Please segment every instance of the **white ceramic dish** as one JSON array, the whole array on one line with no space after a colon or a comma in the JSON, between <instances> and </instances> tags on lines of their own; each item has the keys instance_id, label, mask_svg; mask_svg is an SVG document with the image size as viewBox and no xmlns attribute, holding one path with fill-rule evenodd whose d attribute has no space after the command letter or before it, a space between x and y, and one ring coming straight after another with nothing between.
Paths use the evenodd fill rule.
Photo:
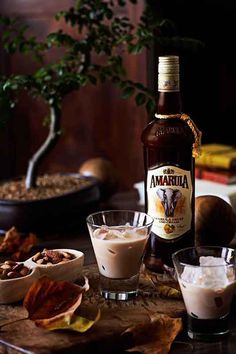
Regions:
<instances>
[{"instance_id":1,"label":"white ceramic dish","mask_svg":"<svg viewBox=\"0 0 236 354\"><path fill-rule=\"evenodd\" d=\"M31 269L31 273L28 275L20 278L0 280L0 304L7 304L16 302L22 300L33 282L43 276L47 276L53 280L76 281L79 277L81 273L84 261L84 255L82 252L72 249L52 249L55 251L67 252L73 254L75 258L63 263L48 265L39 265L30 258L24 262L24 265L30 269Z\"/></svg>"},{"instance_id":2,"label":"white ceramic dish","mask_svg":"<svg viewBox=\"0 0 236 354\"><path fill-rule=\"evenodd\" d=\"M12 279L0 280L0 304L7 304L16 302L21 300L25 297L24 296L34 281L38 279L39 277L39 273L37 268L32 268L31 273L26 276L18 278Z\"/></svg>"},{"instance_id":3,"label":"white ceramic dish","mask_svg":"<svg viewBox=\"0 0 236 354\"><path fill-rule=\"evenodd\" d=\"M76 257L64 263L55 264L51 265L39 265L31 259L34 257L30 257L24 264L30 268L37 268L39 272L39 276L47 276L55 280L76 281L80 276L84 261L84 255L82 252L72 249L53 249L54 251L65 252L70 253Z\"/></svg>"}]
</instances>

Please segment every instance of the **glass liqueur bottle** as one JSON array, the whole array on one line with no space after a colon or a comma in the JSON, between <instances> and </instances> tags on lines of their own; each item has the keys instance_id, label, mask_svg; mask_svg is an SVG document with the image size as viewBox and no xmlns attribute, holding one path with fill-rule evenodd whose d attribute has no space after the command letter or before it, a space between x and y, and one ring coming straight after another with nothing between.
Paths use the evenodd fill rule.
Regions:
<instances>
[{"instance_id":1,"label":"glass liqueur bottle","mask_svg":"<svg viewBox=\"0 0 236 354\"><path fill-rule=\"evenodd\" d=\"M145 180L145 203L147 213L154 218L154 222L151 235L148 243L144 260L146 267L153 271L163 271L163 264L173 268L171 256L174 251L194 245L194 210L195 194L194 157L197 153L200 142L201 134L189 116L181 113L181 101L179 85L179 56L159 56L158 75L158 91L157 112L154 119L147 125L142 134L142 140L144 148Z\"/></svg>"}]
</instances>

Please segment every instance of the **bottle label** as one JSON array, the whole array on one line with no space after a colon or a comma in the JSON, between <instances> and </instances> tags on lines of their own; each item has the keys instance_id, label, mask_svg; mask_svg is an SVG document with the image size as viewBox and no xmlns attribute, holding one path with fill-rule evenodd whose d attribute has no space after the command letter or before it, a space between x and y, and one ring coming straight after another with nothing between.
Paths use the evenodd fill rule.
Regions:
<instances>
[{"instance_id":1,"label":"bottle label","mask_svg":"<svg viewBox=\"0 0 236 354\"><path fill-rule=\"evenodd\" d=\"M179 92L180 88L179 87L179 74L173 73L159 73L158 78L158 91L161 92Z\"/></svg>"},{"instance_id":2,"label":"bottle label","mask_svg":"<svg viewBox=\"0 0 236 354\"><path fill-rule=\"evenodd\" d=\"M148 170L147 179L148 214L154 218L152 230L155 234L164 239L171 240L179 237L191 229L192 213L191 205L193 189L190 171L184 170L174 166L164 166Z\"/></svg>"}]
</instances>

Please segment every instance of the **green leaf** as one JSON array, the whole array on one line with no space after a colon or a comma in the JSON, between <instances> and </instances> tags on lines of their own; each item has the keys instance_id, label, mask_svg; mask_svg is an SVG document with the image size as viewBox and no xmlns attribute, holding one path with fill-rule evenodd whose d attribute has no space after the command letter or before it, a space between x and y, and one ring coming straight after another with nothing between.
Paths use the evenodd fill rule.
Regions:
<instances>
[{"instance_id":1,"label":"green leaf","mask_svg":"<svg viewBox=\"0 0 236 354\"><path fill-rule=\"evenodd\" d=\"M50 81L52 78L52 76L48 75L44 77L44 81Z\"/></svg>"},{"instance_id":2,"label":"green leaf","mask_svg":"<svg viewBox=\"0 0 236 354\"><path fill-rule=\"evenodd\" d=\"M146 101L146 95L142 93L138 93L135 98L136 103L138 106L143 105Z\"/></svg>"},{"instance_id":3,"label":"green leaf","mask_svg":"<svg viewBox=\"0 0 236 354\"><path fill-rule=\"evenodd\" d=\"M126 2L125 0L118 0L119 7L120 6L122 7L125 6Z\"/></svg>"},{"instance_id":4,"label":"green leaf","mask_svg":"<svg viewBox=\"0 0 236 354\"><path fill-rule=\"evenodd\" d=\"M116 84L120 84L120 78L117 76L112 76L112 79L111 77L112 82Z\"/></svg>"},{"instance_id":5,"label":"green leaf","mask_svg":"<svg viewBox=\"0 0 236 354\"><path fill-rule=\"evenodd\" d=\"M147 103L146 104L146 109L149 115L153 115L155 112L156 108L156 104L154 99L149 99Z\"/></svg>"},{"instance_id":6,"label":"green leaf","mask_svg":"<svg viewBox=\"0 0 236 354\"><path fill-rule=\"evenodd\" d=\"M111 18L112 20L113 15L113 11L111 9L107 9L106 12L106 18L110 20Z\"/></svg>"},{"instance_id":7,"label":"green leaf","mask_svg":"<svg viewBox=\"0 0 236 354\"><path fill-rule=\"evenodd\" d=\"M2 35L2 40L5 41L10 37L11 33L9 30L7 31L5 31Z\"/></svg>"},{"instance_id":8,"label":"green leaf","mask_svg":"<svg viewBox=\"0 0 236 354\"><path fill-rule=\"evenodd\" d=\"M140 90L144 90L147 88L142 84L137 82L136 84L135 82L135 87Z\"/></svg>"},{"instance_id":9,"label":"green leaf","mask_svg":"<svg viewBox=\"0 0 236 354\"><path fill-rule=\"evenodd\" d=\"M88 75L89 82L94 85L98 84L97 83L97 78L96 77L92 75Z\"/></svg>"},{"instance_id":10,"label":"green leaf","mask_svg":"<svg viewBox=\"0 0 236 354\"><path fill-rule=\"evenodd\" d=\"M119 84L120 89L123 89L127 87L128 85L127 81L120 81Z\"/></svg>"},{"instance_id":11,"label":"green leaf","mask_svg":"<svg viewBox=\"0 0 236 354\"><path fill-rule=\"evenodd\" d=\"M139 42L135 44L130 44L128 45L128 49L129 53L134 54L139 54L145 46L143 43Z\"/></svg>"},{"instance_id":12,"label":"green leaf","mask_svg":"<svg viewBox=\"0 0 236 354\"><path fill-rule=\"evenodd\" d=\"M12 84L11 87L12 90L17 90L18 89L18 85L16 84Z\"/></svg>"},{"instance_id":13,"label":"green leaf","mask_svg":"<svg viewBox=\"0 0 236 354\"><path fill-rule=\"evenodd\" d=\"M122 94L122 98L126 99L130 97L134 92L135 90L134 88L129 86L130 87L126 87L123 91Z\"/></svg>"}]
</instances>

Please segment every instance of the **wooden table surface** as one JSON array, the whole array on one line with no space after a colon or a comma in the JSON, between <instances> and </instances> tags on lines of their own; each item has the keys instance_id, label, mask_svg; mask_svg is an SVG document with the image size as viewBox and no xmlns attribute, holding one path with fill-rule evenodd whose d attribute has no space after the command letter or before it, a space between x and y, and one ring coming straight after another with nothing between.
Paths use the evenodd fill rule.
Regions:
<instances>
[{"instance_id":1,"label":"wooden table surface","mask_svg":"<svg viewBox=\"0 0 236 354\"><path fill-rule=\"evenodd\" d=\"M170 354L183 354L187 353L202 354L236 354L236 302L235 300L232 307L231 326L231 333L228 337L221 341L206 343L192 340L188 338L185 330L177 337L172 346ZM40 243L35 250L45 248L51 249L54 248L71 248L80 250L85 253L85 266L95 262L95 259L87 229L85 224L85 220L81 220L81 224L79 228L69 234L64 234L48 235L40 238ZM120 193L114 196L107 202L101 205L101 209L124 209L141 210L138 204L138 196L135 190L127 193ZM6 344L3 337L0 332L0 354L32 353L33 352L26 351L22 348L15 349L10 346L11 343ZM4 305L0 305L0 311L4 309ZM60 354L64 354L64 352L60 350ZM67 350L65 353L69 353Z\"/></svg>"}]
</instances>

